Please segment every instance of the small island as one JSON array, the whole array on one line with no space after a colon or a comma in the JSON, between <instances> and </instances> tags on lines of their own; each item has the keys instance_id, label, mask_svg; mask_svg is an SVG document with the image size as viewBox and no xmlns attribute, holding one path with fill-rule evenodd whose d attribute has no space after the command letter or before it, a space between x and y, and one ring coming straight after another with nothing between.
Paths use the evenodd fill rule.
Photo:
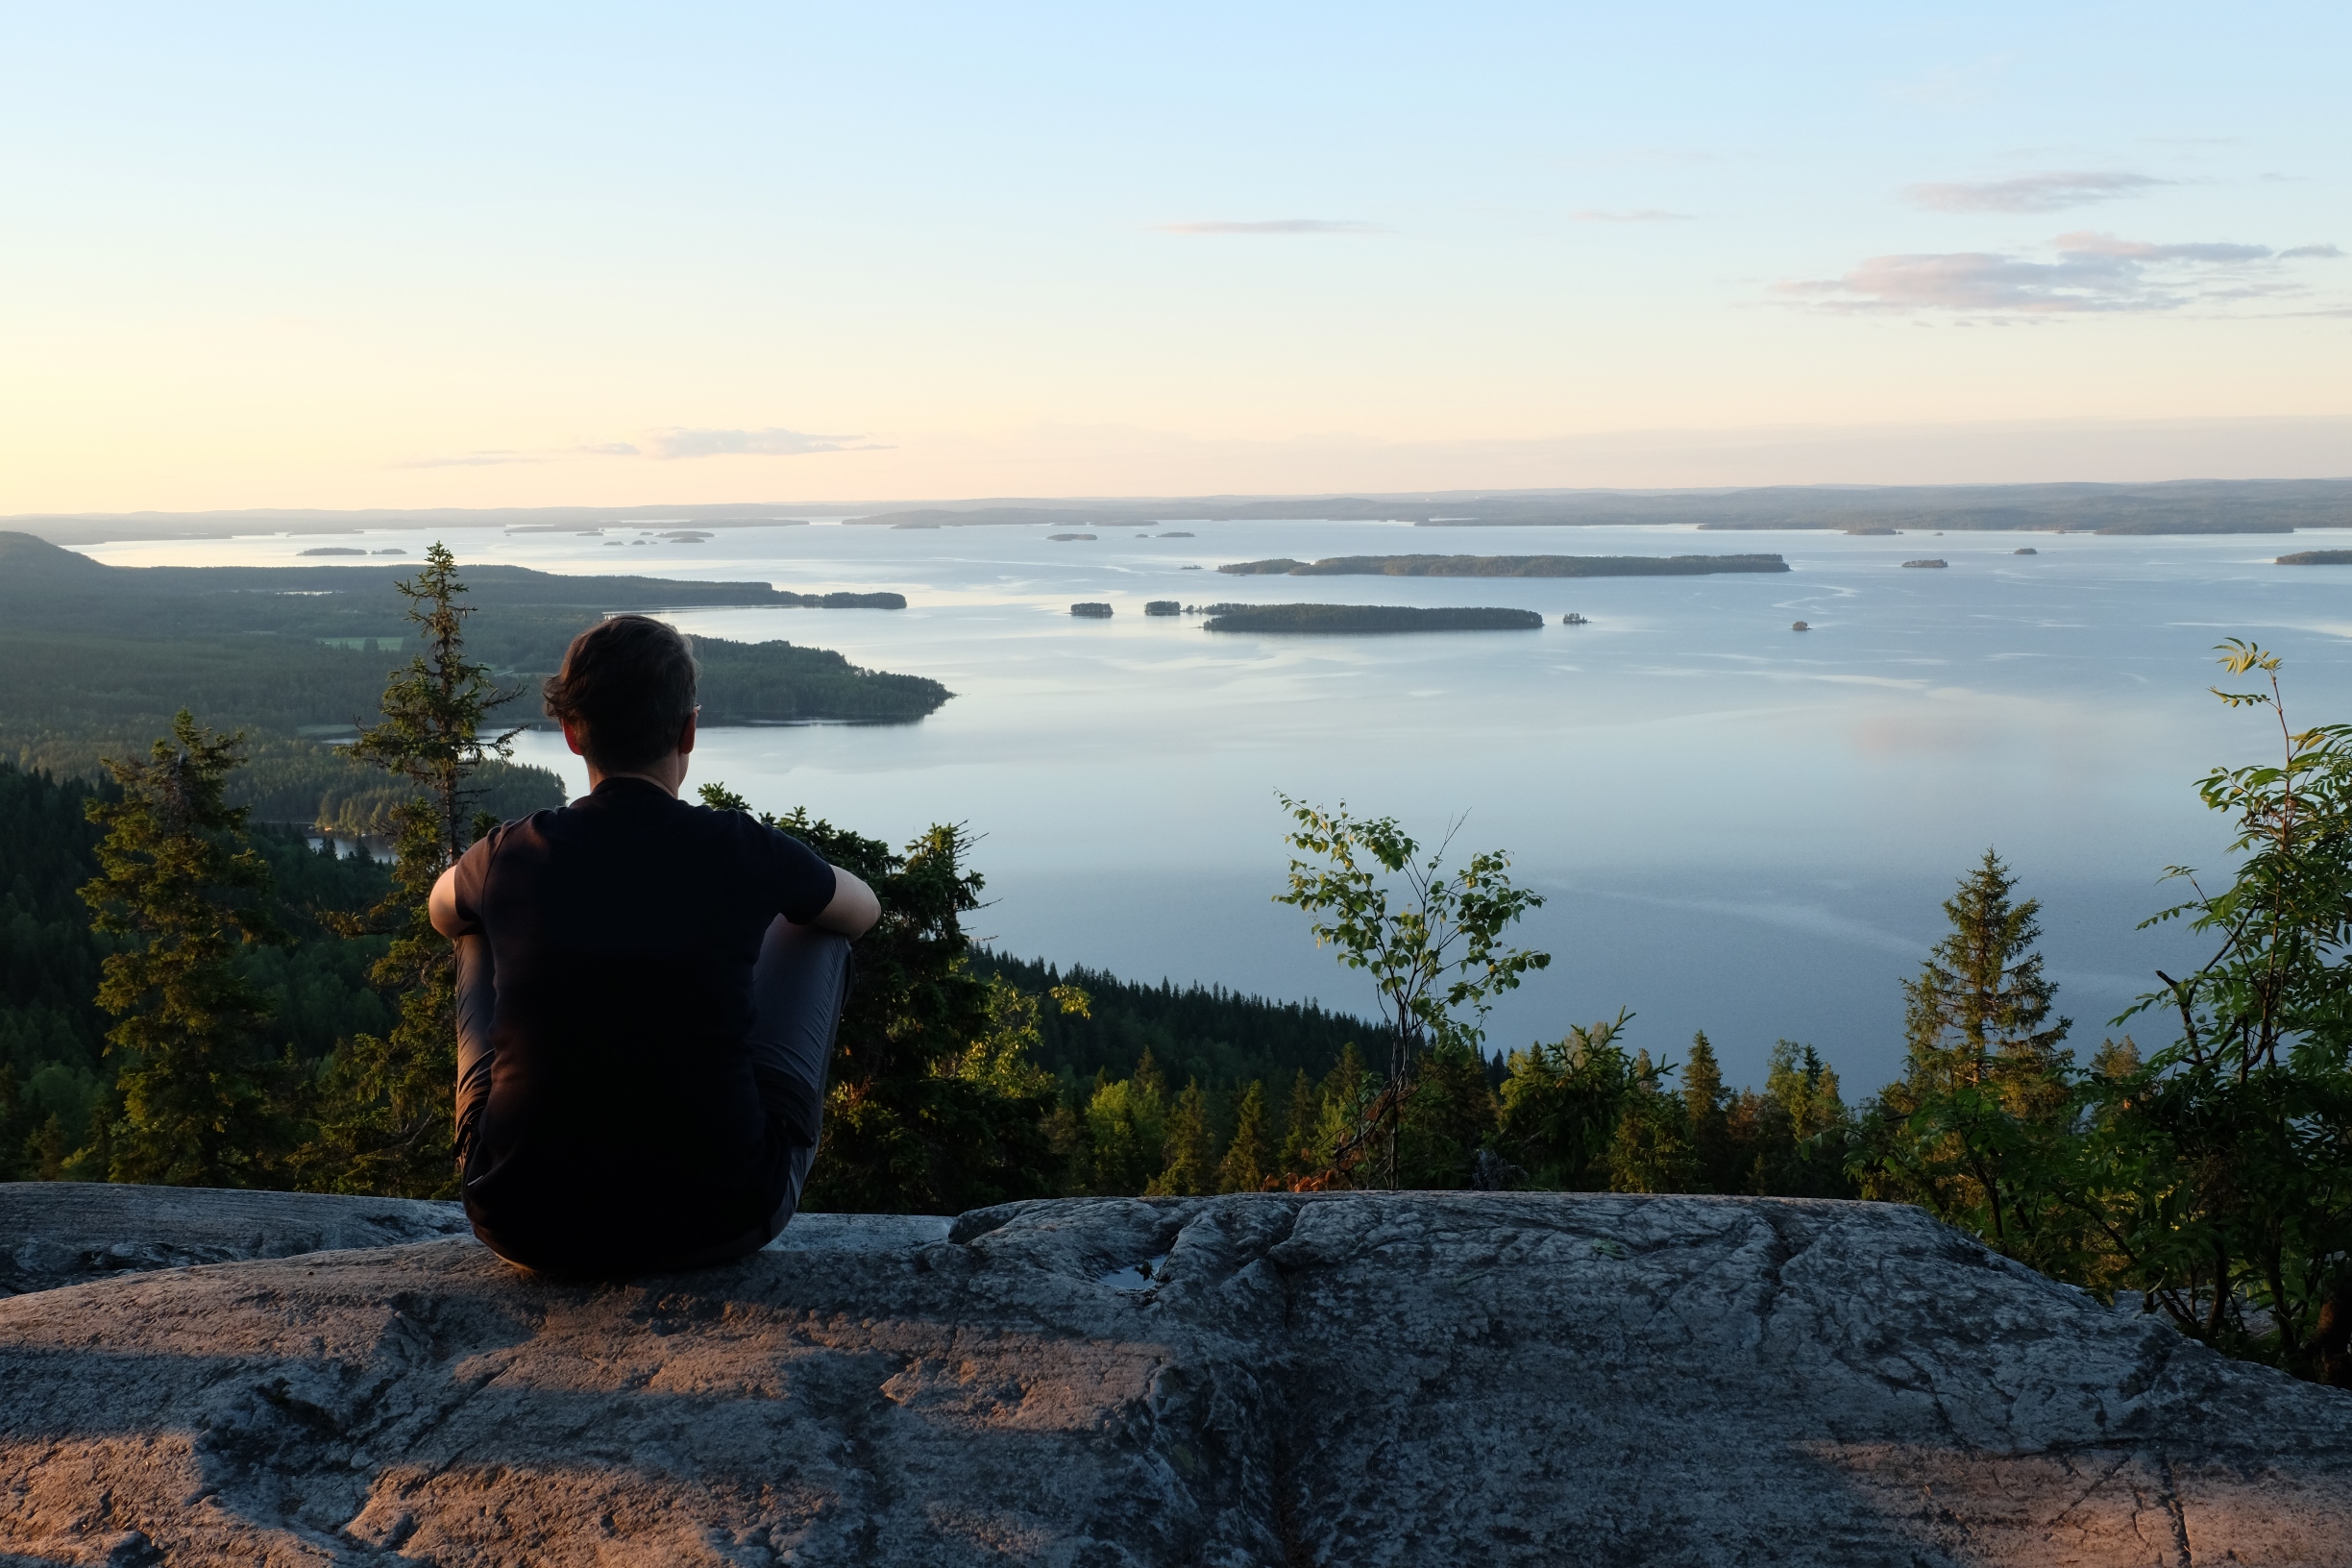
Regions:
<instances>
[{"instance_id":1,"label":"small island","mask_svg":"<svg viewBox=\"0 0 2352 1568\"><path fill-rule=\"evenodd\" d=\"M1944 569L1948 567L1948 561L1940 558L1921 558L1901 562L1902 567L1912 569Z\"/></svg>"},{"instance_id":2,"label":"small island","mask_svg":"<svg viewBox=\"0 0 2352 1568\"><path fill-rule=\"evenodd\" d=\"M2297 566L2335 565L2352 565L2352 550L2317 550L2288 554L2275 558L2274 564Z\"/></svg>"},{"instance_id":3,"label":"small island","mask_svg":"<svg viewBox=\"0 0 2352 1568\"><path fill-rule=\"evenodd\" d=\"M803 594L778 590L777 600L788 606L836 609L844 608L904 610L908 602L903 595L894 592L835 592L821 594Z\"/></svg>"},{"instance_id":4,"label":"small island","mask_svg":"<svg viewBox=\"0 0 2352 1568\"><path fill-rule=\"evenodd\" d=\"M306 557L343 556L366 556L369 552L366 549L350 547L317 547L297 551L298 555Z\"/></svg>"},{"instance_id":5,"label":"small island","mask_svg":"<svg viewBox=\"0 0 2352 1568\"><path fill-rule=\"evenodd\" d=\"M1114 609L1110 603L1097 601L1086 601L1071 604L1069 610L1071 616L1080 618L1106 619L1113 617Z\"/></svg>"},{"instance_id":6,"label":"small island","mask_svg":"<svg viewBox=\"0 0 2352 1568\"><path fill-rule=\"evenodd\" d=\"M1047 541L1058 542L1095 541L1098 535L1090 532L1062 532L1045 535Z\"/></svg>"},{"instance_id":7,"label":"small island","mask_svg":"<svg viewBox=\"0 0 2352 1568\"><path fill-rule=\"evenodd\" d=\"M1181 602L1175 600L1150 600L1144 604L1144 615L1151 617L1171 617L1180 615L1182 610Z\"/></svg>"},{"instance_id":8,"label":"small island","mask_svg":"<svg viewBox=\"0 0 2352 1568\"><path fill-rule=\"evenodd\" d=\"M2038 555L2038 550L2033 547L2021 547L2012 551L2016 555Z\"/></svg>"},{"instance_id":9,"label":"small island","mask_svg":"<svg viewBox=\"0 0 2352 1568\"><path fill-rule=\"evenodd\" d=\"M1160 533L1157 537L1165 538L1191 538L1195 536L1192 532L1181 530L1171 530Z\"/></svg>"},{"instance_id":10,"label":"small island","mask_svg":"<svg viewBox=\"0 0 2352 1568\"><path fill-rule=\"evenodd\" d=\"M1537 612L1498 607L1427 608L1402 606L1295 603L1284 604L1211 606L1217 612L1203 624L1212 632L1271 632L1337 634L1540 629L1545 619Z\"/></svg>"},{"instance_id":11,"label":"small island","mask_svg":"<svg viewBox=\"0 0 2352 1568\"><path fill-rule=\"evenodd\" d=\"M1807 632L1811 629L1808 623L1802 620L1798 620L1793 623L1790 630L1798 632Z\"/></svg>"},{"instance_id":12,"label":"small island","mask_svg":"<svg viewBox=\"0 0 2352 1568\"><path fill-rule=\"evenodd\" d=\"M1888 527L1874 526L1849 527L1841 531L1850 536L1898 536L1900 530Z\"/></svg>"},{"instance_id":13,"label":"small island","mask_svg":"<svg viewBox=\"0 0 2352 1568\"><path fill-rule=\"evenodd\" d=\"M1792 570L1776 552L1726 555L1629 556L1506 555L1498 556L1419 554L1331 557L1309 563L1286 557L1221 565L1217 570L1224 575L1360 576L1476 577L1587 577L1685 576L1747 573L1785 573Z\"/></svg>"},{"instance_id":14,"label":"small island","mask_svg":"<svg viewBox=\"0 0 2352 1568\"><path fill-rule=\"evenodd\" d=\"M1587 618L1578 612L1569 612L1562 617L1562 625L1584 625L1590 624Z\"/></svg>"}]
</instances>

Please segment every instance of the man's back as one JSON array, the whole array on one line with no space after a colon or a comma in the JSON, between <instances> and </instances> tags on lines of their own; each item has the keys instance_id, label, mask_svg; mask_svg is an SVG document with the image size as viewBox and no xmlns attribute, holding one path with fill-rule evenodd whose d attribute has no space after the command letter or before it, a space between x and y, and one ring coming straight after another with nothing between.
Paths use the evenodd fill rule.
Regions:
<instances>
[{"instance_id":1,"label":"man's back","mask_svg":"<svg viewBox=\"0 0 2352 1568\"><path fill-rule=\"evenodd\" d=\"M519 1261L552 1267L685 1256L759 1223L790 1153L777 1123L774 1086L758 1082L751 1048L754 964L772 920L810 921L836 894L834 870L803 845L743 815L687 805L643 778L608 777L582 802L502 825L459 861L454 889L458 917L488 938L497 990L490 1092L465 1153L466 1205L485 1241Z\"/></svg>"}]
</instances>

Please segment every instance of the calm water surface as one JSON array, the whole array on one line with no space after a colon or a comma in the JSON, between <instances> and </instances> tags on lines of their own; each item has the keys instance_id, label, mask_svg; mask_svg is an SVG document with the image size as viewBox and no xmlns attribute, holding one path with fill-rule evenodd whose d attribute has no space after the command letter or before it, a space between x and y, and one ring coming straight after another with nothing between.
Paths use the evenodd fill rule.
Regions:
<instances>
[{"instance_id":1,"label":"calm water surface","mask_svg":"<svg viewBox=\"0 0 2352 1568\"><path fill-rule=\"evenodd\" d=\"M1496 1012L1491 1039L1509 1045L1630 1006L1635 1041L1675 1056L1695 1028L1710 1032L1733 1079L1754 1075L1776 1036L1815 1042L1858 1093L1899 1067L1901 977L1916 970L1955 876L1994 845L2045 904L2046 951L2086 1048L2161 966L2187 960L2193 943L2132 927L2169 897L2155 882L2168 863L2217 866L2226 836L2192 789L2207 767L2271 755L2276 736L2210 697L2217 640L2251 636L2286 654L2291 709L2300 723L2352 718L2352 568L2278 568L2277 553L2352 544L2339 531L2217 539L1980 534L1703 533L1679 528L1418 528L1384 523L1170 523L1189 539L1096 527L1093 542L1048 543L1041 527L898 530L827 525L722 529L698 546L654 541L634 522L598 538L466 529L445 535L462 561L906 593L908 611L701 611L675 617L689 632L833 647L862 665L938 677L958 696L920 724L707 730L694 764L770 810L797 805L871 835L905 840L932 821L968 823L993 900L974 928L1019 953L1368 1008L1368 996L1270 895L1284 881L1280 792L1401 818L1465 849L1504 847L1551 902L1524 929L1556 963ZM1220 561L1392 552L1721 553L1780 551L1790 575L1567 581L1218 576ZM1148 600L1515 605L1546 613L1541 632L1323 638L1208 634L1197 618L1145 619ZM115 564L292 564L316 536L107 545L89 552ZM530 735L519 754L585 784L559 739ZM417 553L430 533L387 528L360 542ZM1072 620L1078 600L1112 601L1110 622Z\"/></svg>"}]
</instances>

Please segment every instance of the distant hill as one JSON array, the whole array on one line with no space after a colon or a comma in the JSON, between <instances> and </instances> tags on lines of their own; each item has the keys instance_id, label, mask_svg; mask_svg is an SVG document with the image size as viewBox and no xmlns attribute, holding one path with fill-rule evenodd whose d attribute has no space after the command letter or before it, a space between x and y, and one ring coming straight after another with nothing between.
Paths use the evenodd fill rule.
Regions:
<instances>
[{"instance_id":1,"label":"distant hill","mask_svg":"<svg viewBox=\"0 0 2352 1568\"><path fill-rule=\"evenodd\" d=\"M836 502L691 503L655 506L479 509L262 510L202 513L40 514L0 519L2 524L59 542L209 536L260 532L344 533L389 527L502 527L524 531L654 523L718 528L841 515L861 526L897 527L1133 526L1197 520L1409 521L1425 526L1564 527L1671 524L1732 529L1893 527L2139 533L2286 532L2297 527L2352 526L2352 479L1896 486L1782 486L1680 490L1567 489L1266 496L1031 498L852 505Z\"/></svg>"},{"instance_id":2,"label":"distant hill","mask_svg":"<svg viewBox=\"0 0 2352 1568\"><path fill-rule=\"evenodd\" d=\"M1061 504L943 506L877 513L851 519L858 524L914 528L1000 526L1136 526L1189 520L1409 521L1423 527L1573 527L1678 525L1713 529L1843 529L1869 527L1961 530L2091 531L2113 534L2265 533L2305 527L2352 526L2352 479L2312 480L1923 486L1788 486L1700 491L1580 490L1424 493L1414 495L1105 500Z\"/></svg>"},{"instance_id":3,"label":"distant hill","mask_svg":"<svg viewBox=\"0 0 2352 1568\"><path fill-rule=\"evenodd\" d=\"M394 581L414 572L416 563L252 568L110 567L24 533L0 532L0 762L92 778L101 757L143 751L183 705L214 729L245 728L254 762L237 779L240 799L265 820L318 822L356 832L370 828L401 795L382 775L334 755L324 745L374 713L389 672L414 649ZM798 595L757 582L714 583L631 576L572 576L503 566L465 566L468 649L518 693L508 723L537 722L536 679L556 668L571 638L610 612L714 606L904 606L900 595ZM751 644L698 638L704 722L714 724L818 721L894 723L920 720L950 698L946 687L923 676L862 670L833 651L779 640ZM532 769L494 773L491 808L503 816L561 797L554 776Z\"/></svg>"},{"instance_id":4,"label":"distant hill","mask_svg":"<svg viewBox=\"0 0 2352 1568\"><path fill-rule=\"evenodd\" d=\"M1292 1075L1302 1070L1318 1080L1333 1067L1345 1044L1354 1043L1363 1055L1380 1057L1386 1045L1382 1024L1311 1004L1282 1002L1210 987L1139 984L1079 966L1064 970L1041 961L1023 961L981 947L971 957L974 969L1002 976L1035 995L1061 984L1074 984L1089 992L1092 1006L1084 1017L1049 1008L1041 1011L1038 1064L1066 1081L1085 1081L1103 1071L1117 1079L1132 1073L1141 1053L1149 1049L1171 1085L1195 1077L1213 1090L1262 1079L1275 1094L1286 1091Z\"/></svg>"},{"instance_id":5,"label":"distant hill","mask_svg":"<svg viewBox=\"0 0 2352 1568\"><path fill-rule=\"evenodd\" d=\"M28 533L0 530L0 595L12 600L25 597L28 590L37 587L46 590L57 585L88 584L94 586L107 582L111 569L83 554L61 548Z\"/></svg>"}]
</instances>

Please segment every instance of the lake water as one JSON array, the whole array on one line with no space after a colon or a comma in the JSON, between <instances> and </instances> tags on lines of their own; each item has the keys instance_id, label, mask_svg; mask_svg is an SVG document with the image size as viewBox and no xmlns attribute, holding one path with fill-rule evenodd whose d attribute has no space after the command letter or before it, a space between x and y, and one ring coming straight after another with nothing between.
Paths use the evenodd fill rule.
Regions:
<instances>
[{"instance_id":1,"label":"lake water","mask_svg":"<svg viewBox=\"0 0 2352 1568\"><path fill-rule=\"evenodd\" d=\"M722 529L701 545L458 529L445 535L462 561L905 593L907 611L703 611L675 618L690 632L832 647L862 665L938 677L958 696L920 724L708 730L693 763L770 810L798 805L867 834L903 841L932 821L968 823L993 900L972 927L1005 949L1151 979L1196 980L1369 1011L1365 989L1311 943L1300 914L1270 902L1286 864L1277 792L1398 817L1428 838L1460 819L1459 848L1503 847L1550 902L1522 930L1556 962L1495 1012L1491 1043L1509 1046L1631 1007L1633 1041L1673 1056L1703 1027L1736 1081L1755 1078L1776 1037L1816 1043L1857 1098L1899 1068L1902 978L1941 931L1940 899L1989 845L2046 905L2044 948L2086 1052L2158 967L2195 961L2189 938L2132 927L2170 896L2156 881L2168 863L2217 866L2227 833L2193 792L2207 768L2275 755L2275 731L2208 696L2218 639L2250 636L2285 654L2291 712L2301 724L2352 717L2352 568L2278 568L2277 553L2352 544L2336 530L2232 538L1702 532L1679 528L1421 528L1386 524L1252 521L1096 528L1093 542L1048 542L1045 528L889 529L827 525ZM1779 551L1790 575L1570 580L1220 577L1221 561L1348 553L1722 553ZM1334 638L1208 634L1197 618L1145 619L1149 599L1516 606L1545 613L1542 631ZM107 545L88 551L114 564L291 564L317 536ZM585 784L557 737L531 735L519 754ZM386 528L362 542L418 552L429 533ZM1114 603L1110 621L1072 619L1070 602ZM636 523L604 537L650 538Z\"/></svg>"}]
</instances>

